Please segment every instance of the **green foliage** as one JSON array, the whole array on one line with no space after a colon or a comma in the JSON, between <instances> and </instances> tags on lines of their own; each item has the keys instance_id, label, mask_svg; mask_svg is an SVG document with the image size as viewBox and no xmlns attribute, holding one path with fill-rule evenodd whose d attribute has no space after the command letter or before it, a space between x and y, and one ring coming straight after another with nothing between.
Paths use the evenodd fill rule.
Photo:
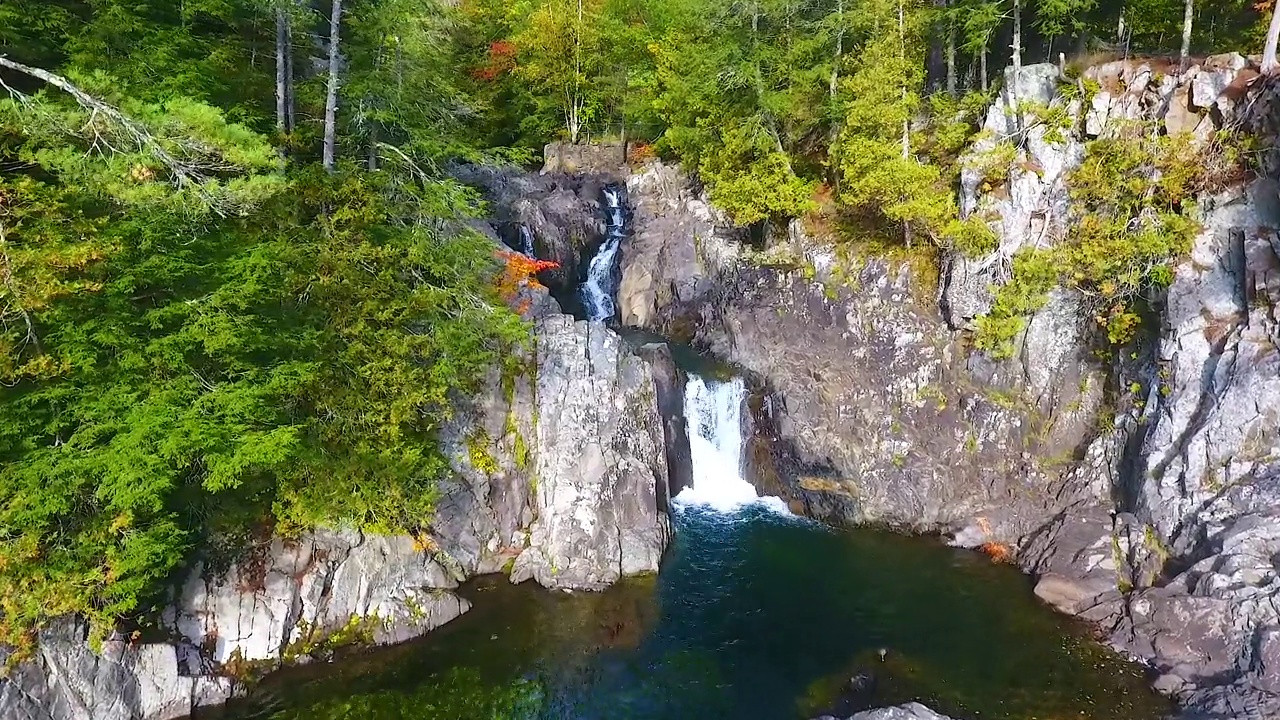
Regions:
<instances>
[{"instance_id":1,"label":"green foliage","mask_svg":"<svg viewBox=\"0 0 1280 720\"><path fill-rule=\"evenodd\" d=\"M468 458L472 467L487 476L491 476L498 472L500 468L498 463L490 451L491 439L482 429L476 429L467 439Z\"/></svg>"},{"instance_id":2,"label":"green foliage","mask_svg":"<svg viewBox=\"0 0 1280 720\"><path fill-rule=\"evenodd\" d=\"M972 154L965 159L965 167L977 174L979 178L978 189L985 193L989 193L1005 186L1010 172L1017 162L1019 151L1012 141L1002 140L986 151Z\"/></svg>"},{"instance_id":3,"label":"green foliage","mask_svg":"<svg viewBox=\"0 0 1280 720\"><path fill-rule=\"evenodd\" d=\"M1013 342L1025 327L1027 316L1043 307L1047 300L1049 292L1059 283L1060 274L1051 251L1037 250L1023 250L1014 256L1012 262L1012 279L997 290L993 307L988 314L977 319L976 346L996 357L1009 357L1014 350Z\"/></svg>"},{"instance_id":4,"label":"green foliage","mask_svg":"<svg viewBox=\"0 0 1280 720\"><path fill-rule=\"evenodd\" d=\"M45 86L21 74L0 104L0 619L0 642L28 650L36 629L58 614L84 615L98 640L121 618L143 618L163 596L164 588L201 547L228 547L264 528L285 534L318 525L348 525L378 531L414 531L430 522L438 480L449 470L436 436L460 399L479 390L490 367L513 362L528 330L496 297L494 247L461 223L475 207L475 195L429 173L432 158L461 142L457 137L423 141L455 98L428 93L426 79L406 74L404 87L375 94L378 65L352 46L349 90L377 101L373 120L384 137L407 143L380 172L319 172L303 154L286 167L282 150L252 128L272 94L250 80L240 84L210 67L243 50L235 34L260 8L240 3L104 3L57 24L64 41L36 55L77 58L86 65L54 68L75 87ZM118 48L167 42L173 77L212 75L180 86L167 84ZM352 45L386 40L362 13L372 6L353 4ZM7 30L10 37L45 37L48 25ZM352 115L347 131L365 133L369 123Z\"/></svg>"},{"instance_id":5,"label":"green foliage","mask_svg":"<svg viewBox=\"0 0 1280 720\"><path fill-rule=\"evenodd\" d=\"M988 255L997 249L999 242L999 236L990 226L987 222L976 216L972 216L964 220L954 220L947 224L943 232L947 245L952 249L970 258L980 258Z\"/></svg>"},{"instance_id":6,"label":"green foliage","mask_svg":"<svg viewBox=\"0 0 1280 720\"><path fill-rule=\"evenodd\" d=\"M955 99L944 93L932 94L928 99L928 107L931 124L930 131L926 137L927 145L924 150L932 163L959 173L958 158L975 143L986 113L993 100L990 94L972 90Z\"/></svg>"}]
</instances>

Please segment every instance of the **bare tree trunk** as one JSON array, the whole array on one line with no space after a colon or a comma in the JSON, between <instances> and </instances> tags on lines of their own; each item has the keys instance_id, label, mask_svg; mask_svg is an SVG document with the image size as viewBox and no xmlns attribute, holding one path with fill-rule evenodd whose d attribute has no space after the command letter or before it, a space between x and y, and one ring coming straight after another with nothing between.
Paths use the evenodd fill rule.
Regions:
<instances>
[{"instance_id":1,"label":"bare tree trunk","mask_svg":"<svg viewBox=\"0 0 1280 720\"><path fill-rule=\"evenodd\" d=\"M984 42L980 55L980 62L979 69L981 90L985 93L989 91L988 64L988 49Z\"/></svg>"},{"instance_id":2,"label":"bare tree trunk","mask_svg":"<svg viewBox=\"0 0 1280 720\"><path fill-rule=\"evenodd\" d=\"M285 26L286 34L285 72L286 120L286 127L289 133L296 131L296 99L294 61L291 18L287 17Z\"/></svg>"},{"instance_id":3,"label":"bare tree trunk","mask_svg":"<svg viewBox=\"0 0 1280 720\"><path fill-rule=\"evenodd\" d=\"M900 58L905 68L906 60L905 17L904 0L898 0L898 31L900 42ZM902 159L907 162L910 158L910 116L904 115L902 126L901 149ZM912 231L911 224L908 219L904 224L904 242L909 249L912 245ZM901 92L904 113L907 109L908 89L904 79Z\"/></svg>"},{"instance_id":4,"label":"bare tree trunk","mask_svg":"<svg viewBox=\"0 0 1280 720\"><path fill-rule=\"evenodd\" d=\"M829 93L832 100L834 101L837 95L838 87L840 63L842 59L843 51L844 29L844 0L837 0L837 20L838 26L837 30L836 43L833 59L833 63L829 86Z\"/></svg>"},{"instance_id":5,"label":"bare tree trunk","mask_svg":"<svg viewBox=\"0 0 1280 720\"><path fill-rule=\"evenodd\" d=\"M276 122L277 130L282 134L288 131L287 103L287 63L286 56L288 51L286 46L287 40L287 22L284 9L278 6L275 11L276 33Z\"/></svg>"},{"instance_id":6,"label":"bare tree trunk","mask_svg":"<svg viewBox=\"0 0 1280 720\"><path fill-rule=\"evenodd\" d=\"M1022 25L1021 0L1014 0L1013 9L1013 34L1011 46L1012 52L1012 63L1015 75L1019 74L1022 66L1021 47L1022 49Z\"/></svg>"},{"instance_id":7,"label":"bare tree trunk","mask_svg":"<svg viewBox=\"0 0 1280 720\"><path fill-rule=\"evenodd\" d=\"M1125 9L1122 8L1119 16L1117 28L1117 42L1123 44L1124 42L1126 30L1126 24Z\"/></svg>"},{"instance_id":8,"label":"bare tree trunk","mask_svg":"<svg viewBox=\"0 0 1280 720\"><path fill-rule=\"evenodd\" d=\"M1193 25L1194 15L1194 0L1185 0L1183 31L1180 59L1182 69L1186 68L1188 59L1190 55Z\"/></svg>"},{"instance_id":9,"label":"bare tree trunk","mask_svg":"<svg viewBox=\"0 0 1280 720\"><path fill-rule=\"evenodd\" d=\"M898 30L900 42L900 58L905 68L906 62L905 21L904 0L898 0ZM906 161L910 156L910 139L909 134L910 120L909 116L904 115L901 140L902 150L902 158ZM901 91L901 96L904 113L907 109L908 88L904 80Z\"/></svg>"},{"instance_id":10,"label":"bare tree trunk","mask_svg":"<svg viewBox=\"0 0 1280 720\"><path fill-rule=\"evenodd\" d=\"M1280 42L1280 3L1277 2L1269 28L1261 65L1261 71L1265 74L1271 74L1280 69L1280 64L1277 60L1277 47Z\"/></svg>"},{"instance_id":11,"label":"bare tree trunk","mask_svg":"<svg viewBox=\"0 0 1280 720\"><path fill-rule=\"evenodd\" d=\"M339 57L340 45L340 27L342 7L341 0L332 0L332 9L330 21L328 71L329 73L326 100L323 154L322 162L325 169L330 172L334 171L336 164L336 120L338 97L340 61Z\"/></svg>"},{"instance_id":12,"label":"bare tree trunk","mask_svg":"<svg viewBox=\"0 0 1280 720\"><path fill-rule=\"evenodd\" d=\"M581 129L581 114L582 92L581 84L583 63L582 58L582 35L584 28L584 0L577 0L577 22L574 33L574 74L572 96L570 104L569 130L572 144L578 144Z\"/></svg>"},{"instance_id":13,"label":"bare tree trunk","mask_svg":"<svg viewBox=\"0 0 1280 720\"><path fill-rule=\"evenodd\" d=\"M958 90L956 60L956 31L954 19L949 14L947 19L948 29L946 54L947 74L947 91L950 96L955 97Z\"/></svg>"}]
</instances>

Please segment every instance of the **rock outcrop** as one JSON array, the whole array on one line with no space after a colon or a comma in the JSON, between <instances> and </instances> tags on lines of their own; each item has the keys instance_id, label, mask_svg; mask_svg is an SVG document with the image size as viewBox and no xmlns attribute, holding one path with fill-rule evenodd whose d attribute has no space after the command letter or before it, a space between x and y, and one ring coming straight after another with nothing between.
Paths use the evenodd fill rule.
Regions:
<instances>
[{"instance_id":1,"label":"rock outcrop","mask_svg":"<svg viewBox=\"0 0 1280 720\"><path fill-rule=\"evenodd\" d=\"M658 508L666 506L667 476L663 419L659 413L656 386L648 364L628 351L618 335L602 325L559 316L542 321L538 330L537 432L535 515L528 546L515 561L512 581L534 578L545 587L600 590L624 576L656 572L670 535L668 516Z\"/></svg>"},{"instance_id":2,"label":"rock outcrop","mask_svg":"<svg viewBox=\"0 0 1280 720\"><path fill-rule=\"evenodd\" d=\"M460 616L471 604L452 592L460 581L410 537L365 535L354 531L321 531L293 540L277 539L224 573L208 573L198 564L162 621L211 662L220 665L239 662L276 661L306 655L334 640L382 645L410 640Z\"/></svg>"},{"instance_id":3,"label":"rock outcrop","mask_svg":"<svg viewBox=\"0 0 1280 720\"><path fill-rule=\"evenodd\" d=\"M1279 584L1274 558L1280 556L1280 356L1275 303L1280 300L1279 206L1276 181L1262 178L1245 189L1214 198L1190 258L1179 267L1167 295L1159 337L1146 373L1134 381L1143 388L1142 403L1121 420L1124 431L1098 439L1125 462L1098 469L1121 500L1113 505L1105 495L1063 514L1030 546L1029 567L1040 575L1037 593L1065 611L1081 614L1107 626L1113 644L1151 663L1161 673L1160 688L1177 695L1193 718L1259 718L1280 716L1280 648L1273 637L1280 631Z\"/></svg>"},{"instance_id":4,"label":"rock outcrop","mask_svg":"<svg viewBox=\"0 0 1280 720\"><path fill-rule=\"evenodd\" d=\"M119 635L108 639L98 653L88 646L88 629L84 624L70 619L52 624L40 634L35 658L18 665L0 684L0 717L16 720L168 720L189 716L196 707L226 702L236 692L232 679L211 675L192 650L166 643L138 643Z\"/></svg>"},{"instance_id":5,"label":"rock outcrop","mask_svg":"<svg viewBox=\"0 0 1280 720\"><path fill-rule=\"evenodd\" d=\"M974 183L966 186L965 207L995 220L1002 240L997 255L1059 241L1069 195L1056 159L1078 157L1086 140L1120 133L1133 120L1162 123L1169 133L1187 132L1202 144L1228 123L1242 124L1262 139L1262 178L1201 200L1203 230L1164 297L1157 298L1160 320L1151 340L1112 369L1120 407L1112 430L1097 437L1062 483L1063 510L1024 540L1021 564L1038 576L1036 593L1055 607L1102 624L1115 646L1150 663L1161 675L1157 686L1179 698L1191 718L1259 718L1280 716L1280 659L1271 637L1280 629L1275 558L1280 550L1280 459L1280 359L1274 306L1280 298L1280 206L1274 148L1277 127L1275 93L1239 55L1216 56L1182 74L1142 61L1116 62L1090 70L1085 77L1099 87L1088 108L1056 96L1049 70L1024 69L1039 101L1066 102L1072 117L1082 121L1082 133L1059 136L1050 148L1029 139L1024 158L1009 176L1009 193L981 194ZM974 265L999 266L988 259L953 261L944 299L952 325L960 326L987 309L972 291ZM1062 331L1053 333L1060 347L1087 346ZM1008 102L993 107L987 126L1008 116ZM984 286L1001 280L990 273L976 281Z\"/></svg>"},{"instance_id":6,"label":"rock outcrop","mask_svg":"<svg viewBox=\"0 0 1280 720\"><path fill-rule=\"evenodd\" d=\"M630 180L636 231L623 259L623 322L684 338L749 371L756 387L748 466L765 491L788 495L808 513L839 522L875 521L950 532L956 544L1010 543L1047 603L1100 624L1112 644L1159 671L1159 688L1178 697L1189 718L1280 718L1280 564L1280 336L1275 309L1280 303L1280 155L1273 141L1259 148L1264 178L1202 201L1204 231L1156 309L1160 319L1147 340L1108 364L1093 355L1093 327L1073 293L1058 290L1028 322L1009 360L995 361L971 350L957 333L990 308L991 291L1014 252L1060 241L1070 221L1069 173L1082 161L1087 140L1117 134L1131 120L1154 121L1203 143L1227 123L1241 123L1264 139L1280 137L1280 104L1246 59L1231 55L1213 57L1183 74L1140 59L1090 69L1069 101L1057 67L1031 66L1008 78L1008 90L985 119L989 132L974 154L990 153L1009 134L1019 100L1066 106L1069 128L1031 127L1006 168L967 167L962 178L964 210L987 220L1001 242L991 258L948 258L936 304L903 267L877 260L853 262L802 238L786 264L763 262L704 204L696 187L666 168L650 168Z\"/></svg>"},{"instance_id":7,"label":"rock outcrop","mask_svg":"<svg viewBox=\"0 0 1280 720\"><path fill-rule=\"evenodd\" d=\"M808 514L839 523L883 522L918 530L972 529L962 537L971 546L994 540L1012 542L1041 523L1051 502L1050 481L1031 459L1037 455L1071 455L1089 430L1090 409L1101 399L1101 382L1086 353L1057 336L1071 320L1045 313L1026 343L1035 359L1027 373L973 361L930 303L919 298L914 277L903 267L879 261L858 262L854 274L837 277L836 259L794 229L787 243L809 250L799 262L773 266L748 258L741 232L726 226L693 185L674 168L654 164L630 179L634 234L624 248L620 308L623 321L687 341L747 371L756 386L747 468L762 491L787 497ZM1032 402L1023 399L1022 388L1033 387Z\"/></svg>"},{"instance_id":8,"label":"rock outcrop","mask_svg":"<svg viewBox=\"0 0 1280 720\"><path fill-rule=\"evenodd\" d=\"M559 263L559 268L543 272L540 277L567 311L574 308L576 287L585 276L585 258L604 241L607 229L607 216L604 207L604 188L624 182L626 173L591 172L571 175L558 172L536 175L511 167L461 165L452 169L453 176L461 182L476 188L482 193L491 212L490 221L503 241L511 248L521 251L526 243L531 243L538 258Z\"/></svg>"},{"instance_id":9,"label":"rock outcrop","mask_svg":"<svg viewBox=\"0 0 1280 720\"><path fill-rule=\"evenodd\" d=\"M661 411L655 370L611 329L553 313L535 321L535 350L528 373L504 380L495 373L490 391L463 408L444 433L444 449L453 457L458 475L441 483L441 498L429 532L417 538L322 530L293 539L273 538L223 572L196 565L160 622L171 635L169 643L140 643L114 637L98 652L88 647L86 627L67 620L42 634L36 656L0 682L0 717L4 720L163 720L189 715L194 707L224 702L240 690L233 677L256 674L285 663L326 656L344 644L391 644L417 637L465 613L471 604L453 591L477 574L510 571L512 582L532 579L549 588L599 590L625 576L656 572L669 539L667 454L665 433L681 428ZM660 379L670 381L661 346L645 350L660 366Z\"/></svg>"}]
</instances>

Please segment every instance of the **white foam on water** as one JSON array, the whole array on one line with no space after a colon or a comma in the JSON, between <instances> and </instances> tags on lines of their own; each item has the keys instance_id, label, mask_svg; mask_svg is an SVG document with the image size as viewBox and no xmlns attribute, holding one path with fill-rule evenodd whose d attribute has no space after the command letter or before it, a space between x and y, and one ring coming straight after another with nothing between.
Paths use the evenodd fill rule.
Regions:
<instances>
[{"instance_id":1,"label":"white foam on water","mask_svg":"<svg viewBox=\"0 0 1280 720\"><path fill-rule=\"evenodd\" d=\"M741 412L745 395L745 385L741 377L725 381L712 381L691 373L685 388L685 404L691 453L693 482L673 499L673 503L683 506L699 506L725 513L732 513L748 505L761 505L782 514L791 514L783 499L771 496L761 497L743 475L743 429Z\"/></svg>"}]
</instances>

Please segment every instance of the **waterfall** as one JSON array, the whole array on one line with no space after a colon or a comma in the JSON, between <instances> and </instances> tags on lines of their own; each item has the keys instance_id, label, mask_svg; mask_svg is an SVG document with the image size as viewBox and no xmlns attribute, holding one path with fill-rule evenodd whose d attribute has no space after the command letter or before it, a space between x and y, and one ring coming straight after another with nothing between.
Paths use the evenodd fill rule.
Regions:
<instances>
[{"instance_id":1,"label":"waterfall","mask_svg":"<svg viewBox=\"0 0 1280 720\"><path fill-rule=\"evenodd\" d=\"M616 310L614 295L614 270L619 247L626 233L625 219L619 190L615 188L606 188L603 193L608 204L609 218L607 236L600 249L590 261L586 281L582 288L583 302L589 321L607 321L614 317Z\"/></svg>"},{"instance_id":2,"label":"waterfall","mask_svg":"<svg viewBox=\"0 0 1280 720\"><path fill-rule=\"evenodd\" d=\"M519 228L521 243L521 252L528 257L532 258L536 257L532 232L527 225L521 224Z\"/></svg>"},{"instance_id":3,"label":"waterfall","mask_svg":"<svg viewBox=\"0 0 1280 720\"><path fill-rule=\"evenodd\" d=\"M685 392L685 411L688 421L693 480L692 485L681 492L674 500L676 504L707 506L716 511L729 512L746 505L759 503L782 513L789 514L786 504L778 497L759 497L754 487L743 478L743 426L741 414L745 396L745 385L741 377L722 382L709 380L690 373Z\"/></svg>"}]
</instances>

